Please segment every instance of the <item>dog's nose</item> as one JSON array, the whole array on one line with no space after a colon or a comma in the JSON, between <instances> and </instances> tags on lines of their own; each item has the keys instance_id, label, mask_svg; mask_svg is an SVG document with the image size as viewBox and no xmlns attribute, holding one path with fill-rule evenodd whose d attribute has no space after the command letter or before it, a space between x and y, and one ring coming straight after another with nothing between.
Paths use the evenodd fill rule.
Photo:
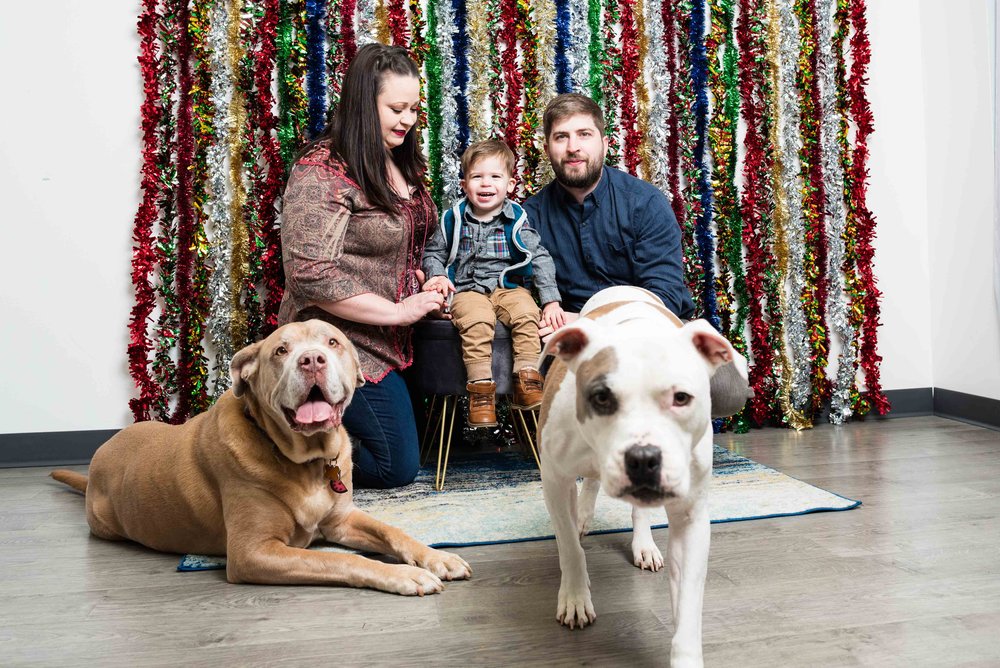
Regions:
<instances>
[{"instance_id":1,"label":"dog's nose","mask_svg":"<svg viewBox=\"0 0 1000 668\"><path fill-rule=\"evenodd\" d=\"M315 351L308 351L300 356L298 362L299 366L303 371L310 372L316 372L325 368L326 364L326 358L321 352Z\"/></svg>"},{"instance_id":2,"label":"dog's nose","mask_svg":"<svg viewBox=\"0 0 1000 668\"><path fill-rule=\"evenodd\" d=\"M635 485L643 485L658 486L662 459L660 448L647 445L633 445L626 450L624 457L626 472L630 481Z\"/></svg>"}]
</instances>

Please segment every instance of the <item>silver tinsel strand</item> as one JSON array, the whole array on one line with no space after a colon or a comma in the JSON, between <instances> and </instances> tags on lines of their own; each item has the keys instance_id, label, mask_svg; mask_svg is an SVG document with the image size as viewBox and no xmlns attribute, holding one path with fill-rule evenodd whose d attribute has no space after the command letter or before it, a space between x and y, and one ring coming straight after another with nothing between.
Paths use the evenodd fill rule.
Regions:
<instances>
[{"instance_id":1,"label":"silver tinsel strand","mask_svg":"<svg viewBox=\"0 0 1000 668\"><path fill-rule=\"evenodd\" d=\"M358 48L370 43L377 41L377 27L375 18L376 12L376 0L358 0L356 4L355 22L355 41Z\"/></svg>"},{"instance_id":2,"label":"silver tinsel strand","mask_svg":"<svg viewBox=\"0 0 1000 668\"><path fill-rule=\"evenodd\" d=\"M589 8L587 0L570 0L570 44L567 52L573 84L574 92L588 95L590 62L589 55L589 42L590 30L588 22L588 14Z\"/></svg>"},{"instance_id":3,"label":"silver tinsel strand","mask_svg":"<svg viewBox=\"0 0 1000 668\"><path fill-rule=\"evenodd\" d=\"M442 101L442 122L440 133L442 152L440 175L443 185L443 199L442 206L449 206L460 197L460 163L457 118L457 96L459 92L454 81L456 62L452 39L457 29L451 0L437 0L437 25L436 40L439 47L441 59Z\"/></svg>"},{"instance_id":4,"label":"silver tinsel strand","mask_svg":"<svg viewBox=\"0 0 1000 668\"><path fill-rule=\"evenodd\" d=\"M670 77L666 61L666 52L663 40L664 28L659 4L647 1L644 6L646 38L648 42L647 59L642 75L647 77L647 86L650 101L648 118L651 152L651 173L645 177L658 188L670 199L671 195L667 176L668 172L667 147L669 139L669 115L668 94L670 83Z\"/></svg>"}]
</instances>

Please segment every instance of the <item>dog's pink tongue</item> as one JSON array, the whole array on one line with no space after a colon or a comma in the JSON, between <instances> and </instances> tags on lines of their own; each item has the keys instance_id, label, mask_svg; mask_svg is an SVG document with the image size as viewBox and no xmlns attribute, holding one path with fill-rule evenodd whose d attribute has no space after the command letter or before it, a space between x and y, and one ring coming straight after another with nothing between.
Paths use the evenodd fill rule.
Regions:
<instances>
[{"instance_id":1,"label":"dog's pink tongue","mask_svg":"<svg viewBox=\"0 0 1000 668\"><path fill-rule=\"evenodd\" d=\"M311 424L320 422L324 422L330 418L333 413L333 407L328 403L321 401L306 402L296 410L295 421L301 424Z\"/></svg>"}]
</instances>

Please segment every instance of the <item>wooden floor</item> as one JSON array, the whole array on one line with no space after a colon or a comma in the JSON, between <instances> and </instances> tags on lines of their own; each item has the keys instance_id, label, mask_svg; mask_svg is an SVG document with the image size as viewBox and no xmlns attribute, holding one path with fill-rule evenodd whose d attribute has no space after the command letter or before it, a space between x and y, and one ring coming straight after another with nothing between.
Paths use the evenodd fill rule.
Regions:
<instances>
[{"instance_id":1,"label":"wooden floor","mask_svg":"<svg viewBox=\"0 0 1000 668\"><path fill-rule=\"evenodd\" d=\"M46 478L47 468L0 470L0 664L65 666L394 665L522 665L666 666L671 625L666 575L639 571L629 564L628 534L588 537L585 542L599 620L588 630L569 632L554 621L559 573L555 541L459 549L475 570L472 581L449 584L442 595L411 599L372 591L311 587L273 587L226 584L222 572L175 573L176 557L89 537L81 497ZM853 511L714 525L704 616L705 659L708 666L998 666L1000 655L1000 433L939 418L926 417L821 427L799 434L778 429L718 437L718 443L791 475L865 503ZM654 533L663 548L665 529Z\"/></svg>"}]
</instances>

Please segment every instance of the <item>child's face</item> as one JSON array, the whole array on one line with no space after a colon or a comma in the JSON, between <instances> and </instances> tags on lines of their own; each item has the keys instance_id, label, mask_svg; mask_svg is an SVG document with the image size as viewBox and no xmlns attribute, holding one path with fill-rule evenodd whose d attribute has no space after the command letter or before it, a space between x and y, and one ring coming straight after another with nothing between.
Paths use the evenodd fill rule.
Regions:
<instances>
[{"instance_id":1,"label":"child's face","mask_svg":"<svg viewBox=\"0 0 1000 668\"><path fill-rule=\"evenodd\" d=\"M497 156L487 156L476 161L471 165L461 182L462 188L472 209L472 213L478 217L494 216L501 209L506 195L513 191L515 183L501 157Z\"/></svg>"}]
</instances>

